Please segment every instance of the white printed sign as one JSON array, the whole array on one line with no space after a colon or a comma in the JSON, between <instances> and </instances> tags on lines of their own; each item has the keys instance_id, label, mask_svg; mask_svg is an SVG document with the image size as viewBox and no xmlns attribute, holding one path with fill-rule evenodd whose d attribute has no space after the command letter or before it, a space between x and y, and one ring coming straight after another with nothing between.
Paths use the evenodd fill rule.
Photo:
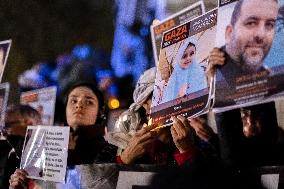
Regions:
<instances>
[{"instance_id":1,"label":"white printed sign","mask_svg":"<svg viewBox=\"0 0 284 189\"><path fill-rule=\"evenodd\" d=\"M63 183L65 182L65 178L67 162L68 147L69 137L69 127L50 126L28 126L26 133L25 141L22 154L20 167L28 173L28 177L30 178Z\"/></svg>"}]
</instances>

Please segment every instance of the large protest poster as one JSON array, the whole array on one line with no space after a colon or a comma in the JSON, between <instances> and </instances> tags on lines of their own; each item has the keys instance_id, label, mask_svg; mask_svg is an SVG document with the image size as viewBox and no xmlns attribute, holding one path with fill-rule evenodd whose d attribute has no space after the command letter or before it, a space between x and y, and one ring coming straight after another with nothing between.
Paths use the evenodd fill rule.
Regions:
<instances>
[{"instance_id":1,"label":"large protest poster","mask_svg":"<svg viewBox=\"0 0 284 189\"><path fill-rule=\"evenodd\" d=\"M10 50L10 49L12 42L11 40L7 40L5 41L1 41L0 44L0 82L2 81L2 77L4 72L5 67L8 57Z\"/></svg>"},{"instance_id":2,"label":"large protest poster","mask_svg":"<svg viewBox=\"0 0 284 189\"><path fill-rule=\"evenodd\" d=\"M10 86L9 83L4 83L0 84L0 114L1 112L0 121L0 130L1 132L3 128L5 123L5 116L7 105L9 93Z\"/></svg>"},{"instance_id":3,"label":"large protest poster","mask_svg":"<svg viewBox=\"0 0 284 189\"><path fill-rule=\"evenodd\" d=\"M208 63L208 56L215 44L216 27L217 17L217 8L207 13L186 23L164 33L156 77L152 102L151 115L154 124L163 125L167 125L171 124L170 116L182 115L186 117L196 116L207 111L210 105L210 83L207 79L205 72L206 67Z\"/></svg>"},{"instance_id":4,"label":"large protest poster","mask_svg":"<svg viewBox=\"0 0 284 189\"><path fill-rule=\"evenodd\" d=\"M158 24L156 25L152 25L150 29L151 31L152 44L153 48L154 55L155 65L158 65L158 61L161 45L163 33L164 32L169 30L190 20L195 18L205 13L205 9L204 2L202 1L198 1L190 6L178 12L162 21Z\"/></svg>"},{"instance_id":5,"label":"large protest poster","mask_svg":"<svg viewBox=\"0 0 284 189\"><path fill-rule=\"evenodd\" d=\"M20 100L21 104L27 104L34 108L40 113L43 126L44 125L53 125L54 121L54 116L56 97L56 87L49 87L36 90L21 93L21 95Z\"/></svg>"},{"instance_id":6,"label":"large protest poster","mask_svg":"<svg viewBox=\"0 0 284 189\"><path fill-rule=\"evenodd\" d=\"M67 162L67 157L69 137L69 127L49 126L28 126L27 130L21 158L20 168L25 170L28 174L29 179L30 178L48 181L58 182L65 183L65 178Z\"/></svg>"},{"instance_id":7,"label":"large protest poster","mask_svg":"<svg viewBox=\"0 0 284 189\"><path fill-rule=\"evenodd\" d=\"M283 0L278 1L270 0L266 1L262 0L246 0L242 1L232 0L219 0L218 20L217 27L216 45L222 49L225 53L225 65L218 67L216 76L214 112L220 112L232 109L270 101L274 100L278 96L282 96L284 89L284 51L283 47L284 43L284 31L283 8Z\"/></svg>"}]
</instances>

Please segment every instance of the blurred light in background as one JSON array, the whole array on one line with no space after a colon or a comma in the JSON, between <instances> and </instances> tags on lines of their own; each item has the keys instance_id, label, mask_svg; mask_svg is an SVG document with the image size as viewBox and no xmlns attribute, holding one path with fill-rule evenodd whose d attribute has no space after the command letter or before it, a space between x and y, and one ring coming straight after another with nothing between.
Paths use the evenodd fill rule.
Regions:
<instances>
[{"instance_id":1,"label":"blurred light in background","mask_svg":"<svg viewBox=\"0 0 284 189\"><path fill-rule=\"evenodd\" d=\"M119 99L114 98L110 98L108 102L108 105L109 109L115 109L119 108L120 104L118 100Z\"/></svg>"},{"instance_id":2,"label":"blurred light in background","mask_svg":"<svg viewBox=\"0 0 284 189\"><path fill-rule=\"evenodd\" d=\"M72 50L72 54L79 60L83 60L87 59L91 56L92 52L92 48L88 45L84 44L86 45L79 45L73 48L75 49Z\"/></svg>"}]
</instances>

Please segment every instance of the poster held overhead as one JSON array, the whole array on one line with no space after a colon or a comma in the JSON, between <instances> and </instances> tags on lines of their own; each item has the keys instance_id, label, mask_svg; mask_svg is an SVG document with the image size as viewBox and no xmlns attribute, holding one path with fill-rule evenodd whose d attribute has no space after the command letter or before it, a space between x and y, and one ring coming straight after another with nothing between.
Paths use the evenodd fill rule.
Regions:
<instances>
[{"instance_id":1,"label":"poster held overhead","mask_svg":"<svg viewBox=\"0 0 284 189\"><path fill-rule=\"evenodd\" d=\"M215 100L214 107L214 112L220 112L261 103L272 101L279 96L283 96L284 88L284 52L283 48L284 42L283 15L278 14L279 7L283 7L284 0L277 1L271 0L266 1L252 0L245 0L241 1L231 0L220 0L219 3L216 42L216 46L222 49L225 53L225 65L219 66L216 72Z\"/></svg>"},{"instance_id":2,"label":"poster held overhead","mask_svg":"<svg viewBox=\"0 0 284 189\"><path fill-rule=\"evenodd\" d=\"M163 34L163 32L167 31L188 21L201 15L205 13L205 9L204 2L202 1L198 1L190 6L161 21L160 23L156 25L152 25L150 29L151 31L151 36L153 49L154 55L155 64L157 67L159 58L160 53L161 45Z\"/></svg>"},{"instance_id":3,"label":"poster held overhead","mask_svg":"<svg viewBox=\"0 0 284 189\"><path fill-rule=\"evenodd\" d=\"M205 71L209 54L215 43L217 13L217 9L215 9L201 16L164 33L160 54L159 65L157 71L152 102L151 115L153 124L164 125L171 125L170 117L173 116L182 115L186 117L193 117L208 112L210 106L211 92L210 82L207 79Z\"/></svg>"}]
</instances>

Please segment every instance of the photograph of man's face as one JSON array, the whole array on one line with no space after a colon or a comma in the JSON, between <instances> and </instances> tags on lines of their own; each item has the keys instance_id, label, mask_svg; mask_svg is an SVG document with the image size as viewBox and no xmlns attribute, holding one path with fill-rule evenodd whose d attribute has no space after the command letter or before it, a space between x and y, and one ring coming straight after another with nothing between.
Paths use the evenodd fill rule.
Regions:
<instances>
[{"instance_id":1,"label":"photograph of man's face","mask_svg":"<svg viewBox=\"0 0 284 189\"><path fill-rule=\"evenodd\" d=\"M227 26L225 34L226 40L226 50L229 55L236 61L241 63L243 68L252 71L258 71L263 65L263 61L267 55L271 47L273 41L275 30L276 22L278 11L278 4L276 0L240 0L237 4L232 14L231 23Z\"/></svg>"}]
</instances>

